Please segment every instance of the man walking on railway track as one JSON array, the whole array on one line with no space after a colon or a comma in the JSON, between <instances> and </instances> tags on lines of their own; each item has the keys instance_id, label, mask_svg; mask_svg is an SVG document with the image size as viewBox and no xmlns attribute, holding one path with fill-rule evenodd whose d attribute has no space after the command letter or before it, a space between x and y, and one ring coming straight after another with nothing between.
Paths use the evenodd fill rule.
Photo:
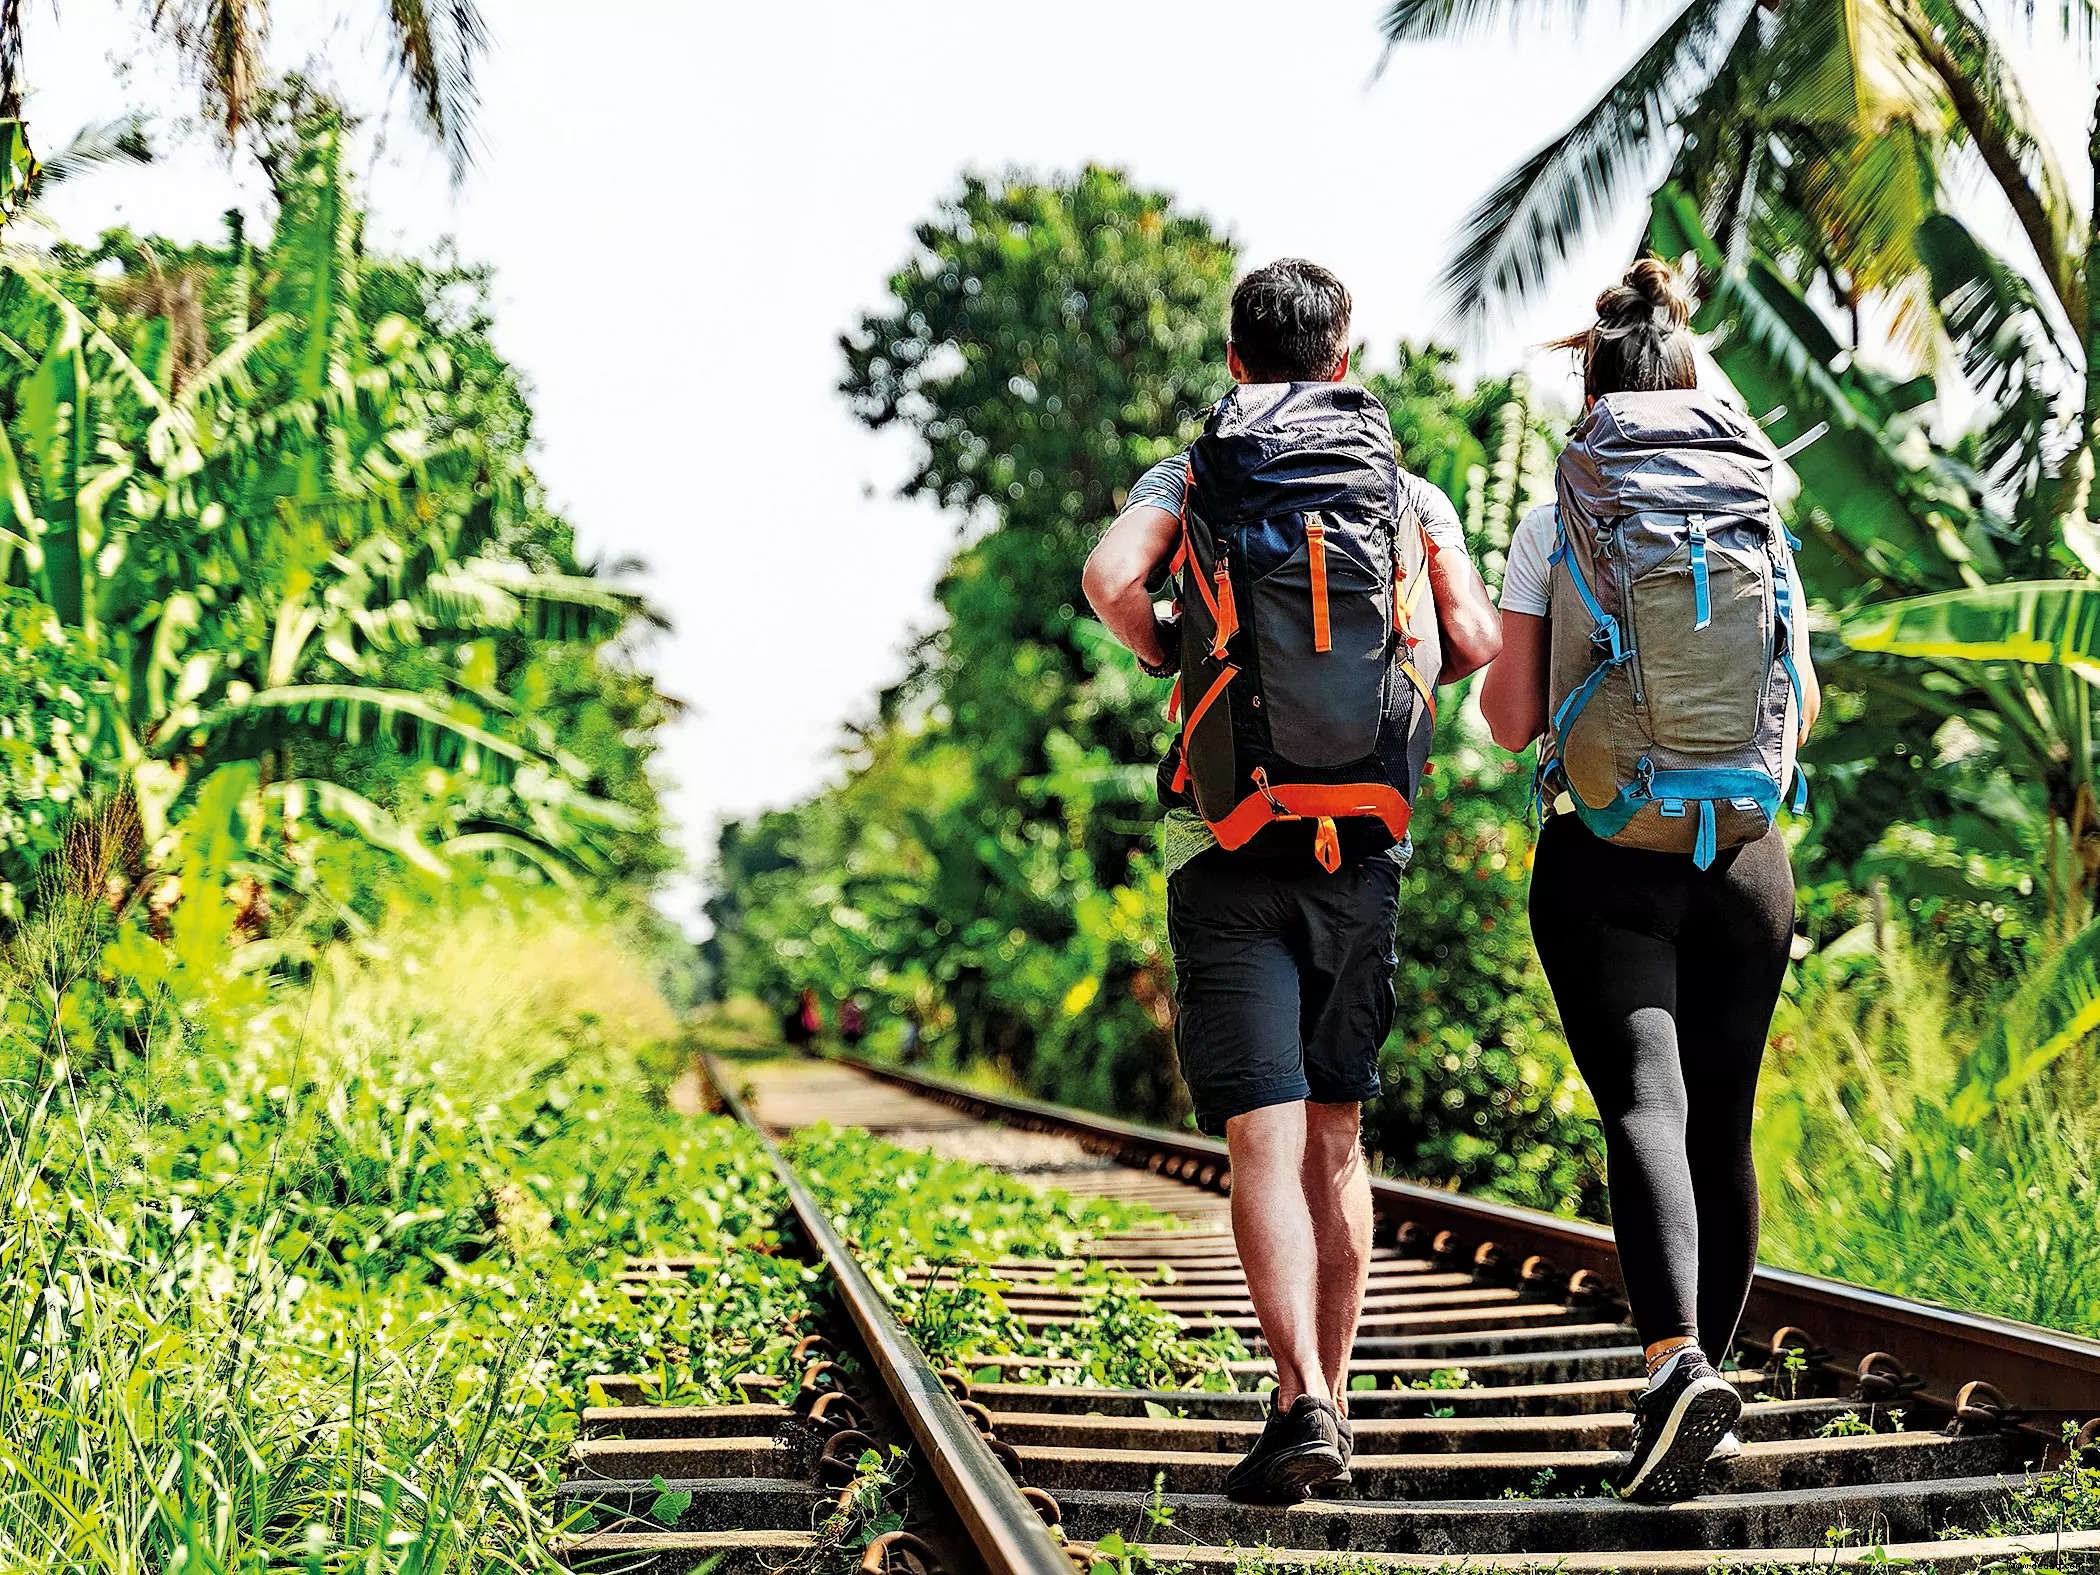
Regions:
<instances>
[{"instance_id":1,"label":"man walking on railway track","mask_svg":"<svg viewBox=\"0 0 2100 1575\"><path fill-rule=\"evenodd\" d=\"M1500 644L1497 621L1448 499L1397 464L1387 413L1371 393L1346 381L1351 296L1333 273L1289 258L1250 273L1233 292L1228 363L1238 386L1212 412L1196 445L1143 475L1086 565L1085 592L1098 615L1150 675L1175 677L1180 734L1160 769L1168 871L1168 925L1177 978L1177 1052L1201 1129L1224 1136L1231 1155L1233 1232L1277 1379L1272 1412L1258 1443L1227 1479L1227 1493L1246 1502L1289 1503L1348 1479L1347 1371L1371 1260L1371 1191L1360 1139L1360 1103L1378 1092L1378 1052L1394 1017L1395 933L1410 806L1433 739L1434 690L1487 664ZM1155 607L1151 585L1171 572L1177 605Z\"/></svg>"}]
</instances>

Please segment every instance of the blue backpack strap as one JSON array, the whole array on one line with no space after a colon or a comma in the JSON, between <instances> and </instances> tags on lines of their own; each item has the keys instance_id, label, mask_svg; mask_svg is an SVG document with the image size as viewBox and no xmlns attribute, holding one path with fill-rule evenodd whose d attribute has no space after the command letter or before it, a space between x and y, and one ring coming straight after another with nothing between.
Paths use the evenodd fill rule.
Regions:
<instances>
[{"instance_id":1,"label":"blue backpack strap","mask_svg":"<svg viewBox=\"0 0 2100 1575\"><path fill-rule=\"evenodd\" d=\"M1609 645L1611 666L1623 663L1630 654L1625 648L1618 619L1605 612L1593 593L1579 565L1573 558L1564 523L1557 509L1555 515L1556 544L1549 558L1549 567L1567 560L1571 579L1586 609L1593 620L1592 639Z\"/></svg>"},{"instance_id":2,"label":"blue backpack strap","mask_svg":"<svg viewBox=\"0 0 2100 1575\"><path fill-rule=\"evenodd\" d=\"M1713 800L1698 801L1698 827L1693 856L1695 866L1701 870L1710 869L1718 853L1717 819Z\"/></svg>"},{"instance_id":3,"label":"blue backpack strap","mask_svg":"<svg viewBox=\"0 0 2100 1575\"><path fill-rule=\"evenodd\" d=\"M1704 630L1711 625L1710 593L1706 535L1702 518L1694 515L1689 519L1688 538L1689 561L1694 593L1695 629Z\"/></svg>"},{"instance_id":4,"label":"blue backpack strap","mask_svg":"<svg viewBox=\"0 0 2100 1575\"><path fill-rule=\"evenodd\" d=\"M1797 815L1805 814L1809 806L1809 786L1806 768L1797 760L1794 767L1791 804L1791 811Z\"/></svg>"},{"instance_id":5,"label":"blue backpack strap","mask_svg":"<svg viewBox=\"0 0 2100 1575\"><path fill-rule=\"evenodd\" d=\"M1786 638L1781 648L1781 660L1794 691L1797 709L1805 706L1805 694L1794 651L1802 636L1793 601L1790 576L1783 561L1777 567L1774 583L1775 613L1786 630Z\"/></svg>"},{"instance_id":6,"label":"blue backpack strap","mask_svg":"<svg viewBox=\"0 0 2100 1575\"><path fill-rule=\"evenodd\" d=\"M1555 739L1565 742L1567 731L1593 697L1614 665L1610 662L1600 662L1588 675L1577 689L1570 692L1552 718L1552 728Z\"/></svg>"}]
</instances>

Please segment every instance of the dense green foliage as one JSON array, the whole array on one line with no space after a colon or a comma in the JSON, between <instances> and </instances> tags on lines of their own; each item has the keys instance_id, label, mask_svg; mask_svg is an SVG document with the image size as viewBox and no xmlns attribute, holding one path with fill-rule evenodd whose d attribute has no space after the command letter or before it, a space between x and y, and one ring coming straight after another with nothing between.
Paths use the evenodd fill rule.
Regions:
<instances>
[{"instance_id":1,"label":"dense green foliage","mask_svg":"<svg viewBox=\"0 0 2100 1575\"><path fill-rule=\"evenodd\" d=\"M676 1025L649 975L669 951L648 897L670 863L650 764L667 707L631 658L649 609L590 571L532 475L530 401L490 340L484 276L453 263L368 254L335 108L292 93L261 140L276 205L268 237L189 247L127 233L0 258L0 1286L0 1566L73 1571L551 1569L553 1471L592 1373L651 1373L668 1394L719 1400L739 1371L785 1371L807 1276L775 1252L772 1172L739 1132L670 1117L660 1100ZM629 1254L698 1252L694 1272L636 1302L613 1279ZM12 141L2 212L35 176L15 124Z\"/></svg>"},{"instance_id":2,"label":"dense green foliage","mask_svg":"<svg viewBox=\"0 0 2100 1575\"><path fill-rule=\"evenodd\" d=\"M280 202L275 234L259 248L236 226L223 246L179 248L118 232L44 258L12 256L0 276L0 568L18 651L38 653L5 693L28 684L50 701L12 745L16 797L0 850L0 904L17 912L36 865L85 805L136 846L115 870L127 889L173 877L159 904L234 879L251 931L274 902L319 900L348 921L373 918L374 872L440 883L492 862L631 893L668 865L648 762L666 706L608 643L649 616L638 600L580 565L566 524L547 510L528 460L532 416L516 377L490 346L481 276L453 265L367 258L343 163L341 118L323 104L287 127L270 163Z\"/></svg>"}]
</instances>

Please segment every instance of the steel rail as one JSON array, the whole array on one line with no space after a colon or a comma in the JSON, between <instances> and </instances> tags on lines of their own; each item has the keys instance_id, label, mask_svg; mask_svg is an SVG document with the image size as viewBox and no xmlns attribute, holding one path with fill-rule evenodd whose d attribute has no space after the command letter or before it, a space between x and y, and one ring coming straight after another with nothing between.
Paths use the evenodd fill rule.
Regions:
<instances>
[{"instance_id":1,"label":"steel rail","mask_svg":"<svg viewBox=\"0 0 2100 1575\"><path fill-rule=\"evenodd\" d=\"M1933 1364L1922 1386L1906 1384L1909 1400L1955 1414L1964 1408L1963 1392L1979 1380L2052 1437L2057 1423L2100 1416L2100 1341L2003 1318L1926 1303L1825 1278L1761 1265L1756 1271L1745 1313L1745 1328L1767 1343L1783 1336L1825 1365L1856 1370L1879 1353L1923 1352ZM1514 1273L1534 1258L1558 1273L1584 1269L1616 1291L1620 1273L1613 1233L1605 1227L1405 1181L1376 1176L1372 1182L1375 1212L1386 1230L1413 1228L1438 1255ZM1198 1134L1175 1132L1013 1095L994 1095L951 1080L836 1054L839 1063L990 1120L1064 1133L1102 1152L1210 1186L1229 1187L1226 1145Z\"/></svg>"},{"instance_id":2,"label":"steel rail","mask_svg":"<svg viewBox=\"0 0 2100 1575\"><path fill-rule=\"evenodd\" d=\"M831 1274L843 1306L859 1334L883 1384L986 1570L996 1575L1073 1575L1072 1560L897 1320L822 1207L712 1057L702 1055L701 1066L729 1114L758 1137L784 1188L803 1234Z\"/></svg>"}]
</instances>

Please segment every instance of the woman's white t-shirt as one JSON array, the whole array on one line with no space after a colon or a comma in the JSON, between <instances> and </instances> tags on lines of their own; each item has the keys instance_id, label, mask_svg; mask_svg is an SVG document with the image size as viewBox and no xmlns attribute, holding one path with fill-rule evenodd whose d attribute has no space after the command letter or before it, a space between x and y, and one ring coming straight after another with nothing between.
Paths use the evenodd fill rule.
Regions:
<instances>
[{"instance_id":1,"label":"woman's white t-shirt","mask_svg":"<svg viewBox=\"0 0 2100 1575\"><path fill-rule=\"evenodd\" d=\"M1504 611L1543 617L1549 613L1551 576L1550 558L1555 542L1555 505L1547 502L1526 512L1510 538L1498 605ZM1784 552L1792 608L1805 611L1807 602L1792 551Z\"/></svg>"}]
</instances>

